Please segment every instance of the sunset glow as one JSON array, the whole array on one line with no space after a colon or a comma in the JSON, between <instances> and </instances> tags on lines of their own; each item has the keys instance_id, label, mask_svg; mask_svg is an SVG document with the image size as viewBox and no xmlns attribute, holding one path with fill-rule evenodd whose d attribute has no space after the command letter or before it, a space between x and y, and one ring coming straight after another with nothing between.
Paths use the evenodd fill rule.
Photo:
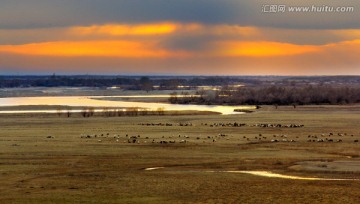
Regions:
<instances>
[{"instance_id":1,"label":"sunset glow","mask_svg":"<svg viewBox=\"0 0 360 204\"><path fill-rule=\"evenodd\" d=\"M182 53L169 52L165 50L160 49L156 47L156 43L146 42L117 41L81 41L79 42L53 42L30 44L21 45L5 46L0 46L0 52L6 52L15 54L26 55L60 56L67 56L71 57L82 56L111 57L139 58L165 57L178 56Z\"/></svg>"},{"instance_id":2,"label":"sunset glow","mask_svg":"<svg viewBox=\"0 0 360 204\"><path fill-rule=\"evenodd\" d=\"M203 3L176 2L150 3L146 1L121 1L106 0L113 3L106 4L88 2L87 7L76 1L54 7L53 0L49 0L43 11L30 2L20 10L22 14L12 15L6 8L6 3L0 10L0 69L9 73L26 71L44 73L48 68L53 72L67 73L69 69L76 73L137 73L148 72L156 74L203 74L218 75L265 74L269 73L283 75L301 74L305 75L320 74L360 74L360 61L358 55L360 51L360 24L356 20L360 16L358 12L338 14L309 14L309 15L286 13L267 14L261 12L261 5L253 1L215 1Z\"/></svg>"},{"instance_id":3,"label":"sunset glow","mask_svg":"<svg viewBox=\"0 0 360 204\"><path fill-rule=\"evenodd\" d=\"M320 49L319 47L306 45L299 45L284 43L272 42L268 42L263 41L259 42L222 42L218 44L221 49L221 54L225 56L238 57L236 56L257 57L265 57L282 56L295 55L319 51Z\"/></svg>"}]
</instances>

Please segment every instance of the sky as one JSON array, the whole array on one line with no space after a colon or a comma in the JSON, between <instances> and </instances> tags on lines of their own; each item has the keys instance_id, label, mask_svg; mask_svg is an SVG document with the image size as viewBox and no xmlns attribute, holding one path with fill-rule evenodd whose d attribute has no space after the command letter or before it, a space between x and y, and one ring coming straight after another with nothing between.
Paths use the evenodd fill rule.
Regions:
<instances>
[{"instance_id":1,"label":"sky","mask_svg":"<svg viewBox=\"0 0 360 204\"><path fill-rule=\"evenodd\" d=\"M195 0L18 0L0 0L0 74L106 74L189 75L360 75L360 1L355 0ZM307 12L300 9L310 9Z\"/></svg>"}]
</instances>

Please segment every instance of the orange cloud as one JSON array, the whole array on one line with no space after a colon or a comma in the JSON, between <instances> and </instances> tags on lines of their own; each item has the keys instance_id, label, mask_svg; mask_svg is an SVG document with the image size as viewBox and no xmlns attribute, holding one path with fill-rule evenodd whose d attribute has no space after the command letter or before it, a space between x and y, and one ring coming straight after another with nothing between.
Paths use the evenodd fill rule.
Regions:
<instances>
[{"instance_id":1,"label":"orange cloud","mask_svg":"<svg viewBox=\"0 0 360 204\"><path fill-rule=\"evenodd\" d=\"M346 39L359 39L360 37L360 29L344 29L342 30L330 30L329 32L338 36L340 36Z\"/></svg>"},{"instance_id":2,"label":"orange cloud","mask_svg":"<svg viewBox=\"0 0 360 204\"><path fill-rule=\"evenodd\" d=\"M333 43L325 45L327 47L334 47L338 46L351 45L349 46L353 45L355 46L356 44L356 46L360 45L360 39L356 39L358 40L343 41L338 43Z\"/></svg>"},{"instance_id":3,"label":"orange cloud","mask_svg":"<svg viewBox=\"0 0 360 204\"><path fill-rule=\"evenodd\" d=\"M124 41L78 41L80 42L72 41L64 41L60 42L50 42L29 44L19 45L0 45L0 52L24 55L58 56L66 56L70 57L83 56L115 57L134 58L147 58L170 57L175 57L184 56L187 54L183 52L173 52L158 48L156 42L146 42Z\"/></svg>"},{"instance_id":4,"label":"orange cloud","mask_svg":"<svg viewBox=\"0 0 360 204\"><path fill-rule=\"evenodd\" d=\"M246 57L267 57L284 56L297 55L312 52L320 51L321 49L320 47L311 45L300 45L285 43L278 42L258 41L225 41L223 42L219 42L215 43L216 54L218 54L222 56L237 57L241 56Z\"/></svg>"},{"instance_id":5,"label":"orange cloud","mask_svg":"<svg viewBox=\"0 0 360 204\"><path fill-rule=\"evenodd\" d=\"M153 24L142 24L136 25L116 24L98 25L86 26L82 26L70 28L70 32L74 34L83 35L110 35L114 36L135 35L158 35L169 34L175 32L179 27L179 25L174 23L157 23Z\"/></svg>"},{"instance_id":6,"label":"orange cloud","mask_svg":"<svg viewBox=\"0 0 360 204\"><path fill-rule=\"evenodd\" d=\"M246 26L230 25L220 24L222 25L206 25L195 23L185 23L163 22L165 23L141 24L111 24L99 25L83 26L73 27L69 28L68 33L75 35L99 35L122 36L130 36L128 35L136 36L159 35L171 34L177 32L184 32L190 34L225 35L257 36L259 34L259 30L255 27Z\"/></svg>"}]
</instances>

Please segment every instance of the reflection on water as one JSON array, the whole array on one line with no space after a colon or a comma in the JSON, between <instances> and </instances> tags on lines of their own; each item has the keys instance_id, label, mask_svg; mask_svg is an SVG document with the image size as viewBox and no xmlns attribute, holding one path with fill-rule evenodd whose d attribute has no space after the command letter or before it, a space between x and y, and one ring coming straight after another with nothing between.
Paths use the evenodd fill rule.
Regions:
<instances>
[{"instance_id":1,"label":"reflection on water","mask_svg":"<svg viewBox=\"0 0 360 204\"><path fill-rule=\"evenodd\" d=\"M83 111L82 109L68 109L70 110L65 109L63 110L48 109L44 110L14 110L4 111L0 111L0 114L10 114L27 113L54 113L65 112L70 111L72 113L79 113ZM102 108L98 108L100 109L95 109L92 111L97 112L102 112L105 110Z\"/></svg>"},{"instance_id":2,"label":"reflection on water","mask_svg":"<svg viewBox=\"0 0 360 204\"><path fill-rule=\"evenodd\" d=\"M294 180L308 180L327 181L357 181L360 179L344 179L324 178L308 177L292 176L274 173L267 171L206 171L204 172L213 173L235 173L248 174L258 176L273 178L289 179ZM166 168L164 167L153 167L151 168L147 168L144 170L149 171Z\"/></svg>"},{"instance_id":3,"label":"reflection on water","mask_svg":"<svg viewBox=\"0 0 360 204\"><path fill-rule=\"evenodd\" d=\"M161 95L125 95L121 96L117 95L111 96L88 96L86 97L95 98L168 98L172 95L163 95L159 94ZM176 97L180 97L182 96L178 96Z\"/></svg>"},{"instance_id":4,"label":"reflection on water","mask_svg":"<svg viewBox=\"0 0 360 204\"><path fill-rule=\"evenodd\" d=\"M325 178L307 177L293 176L285 175L274 173L267 171L225 171L223 172L234 173L239 173L248 174L265 177L278 178L286 179L299 180L313 180L330 181L334 181L359 180L357 179L339 179Z\"/></svg>"},{"instance_id":5,"label":"reflection on water","mask_svg":"<svg viewBox=\"0 0 360 204\"><path fill-rule=\"evenodd\" d=\"M153 167L151 168L146 168L143 170L147 171L150 171L164 168L166 167Z\"/></svg>"},{"instance_id":6,"label":"reflection on water","mask_svg":"<svg viewBox=\"0 0 360 204\"><path fill-rule=\"evenodd\" d=\"M256 107L250 106L217 106L195 105L168 104L164 103L155 103L139 102L119 101L97 100L94 98L102 98L104 97L88 96L68 96L64 97L24 97L4 98L0 98L0 107L9 106L27 106L42 105L65 106L73 106L96 107L123 108L137 107L144 108L151 110L155 110L159 108L164 108L165 110L180 111L188 110L205 111L209 111L218 112L224 114L236 114L233 109L253 109ZM115 97L123 98L130 97L134 98L147 97L151 96L117 96ZM0 111L0 113L12 113L12 111ZM169 95L157 95L155 97L166 97ZM54 110L47 111L31 111L32 112L43 112L56 111ZM31 110L19 111L25 113Z\"/></svg>"}]
</instances>

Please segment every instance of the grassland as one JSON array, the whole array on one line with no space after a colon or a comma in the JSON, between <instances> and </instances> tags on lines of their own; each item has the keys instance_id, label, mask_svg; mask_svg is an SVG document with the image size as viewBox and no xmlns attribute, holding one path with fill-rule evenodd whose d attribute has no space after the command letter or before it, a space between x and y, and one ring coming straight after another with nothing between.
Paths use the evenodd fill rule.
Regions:
<instances>
[{"instance_id":1,"label":"grassland","mask_svg":"<svg viewBox=\"0 0 360 204\"><path fill-rule=\"evenodd\" d=\"M326 178L360 178L360 170L357 165L360 160L360 144L353 141L360 139L360 109L356 107L299 107L295 109L288 107L275 108L266 106L252 114L228 115L155 116L121 117L96 117L84 118L74 114L71 118L59 117L55 114L34 114L0 115L0 203L6 203L359 203L360 181L308 181L261 177L252 175L219 172L229 170L264 170L289 175ZM273 127L260 127L255 124L300 124L305 126L297 128ZM235 123L246 123L241 127L221 126L214 123ZM153 171L143 171L150 167L166 167ZM136 143L128 143L130 136L136 136ZM160 140L175 143L159 144ZM326 142L307 142L322 139ZM158 124L168 123L173 126L163 126ZM143 125L154 122L154 125ZM276 139L280 142L270 142ZM326 141L332 138L333 142Z\"/></svg>"}]
</instances>

